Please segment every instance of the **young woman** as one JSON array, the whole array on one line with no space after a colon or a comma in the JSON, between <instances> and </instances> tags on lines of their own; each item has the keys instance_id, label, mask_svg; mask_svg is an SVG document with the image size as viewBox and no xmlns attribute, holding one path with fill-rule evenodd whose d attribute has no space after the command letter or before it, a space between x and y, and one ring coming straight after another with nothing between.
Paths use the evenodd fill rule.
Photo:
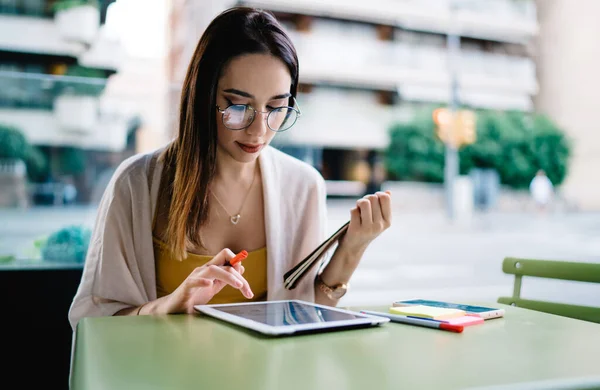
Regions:
<instances>
[{"instance_id":1,"label":"young woman","mask_svg":"<svg viewBox=\"0 0 600 390\"><path fill-rule=\"evenodd\" d=\"M301 114L295 100L298 84L298 60L293 44L272 15L263 11L240 7L225 11L212 22L201 38L190 63L181 95L178 137L164 148L149 154L134 156L121 164L107 188L100 204L80 286L68 314L73 329L81 317L92 316L192 313L196 304L285 299L301 299L334 306L345 291L345 287L370 242L389 226L391 221L391 195L382 192L361 198L350 212L350 224L330 260L317 276L317 267L292 291L283 287L283 275L326 239L326 197L324 180L314 168L269 146L276 133L290 129ZM230 266L225 263L241 250L250 252L243 265Z\"/></svg>"}]
</instances>

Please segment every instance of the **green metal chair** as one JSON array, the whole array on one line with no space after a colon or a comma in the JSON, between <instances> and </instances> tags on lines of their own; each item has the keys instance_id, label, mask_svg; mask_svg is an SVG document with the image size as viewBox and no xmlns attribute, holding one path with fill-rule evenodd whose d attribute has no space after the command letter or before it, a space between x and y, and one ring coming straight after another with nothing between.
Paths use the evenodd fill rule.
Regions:
<instances>
[{"instance_id":1,"label":"green metal chair","mask_svg":"<svg viewBox=\"0 0 600 390\"><path fill-rule=\"evenodd\" d=\"M523 299L520 295L523 276L595 283L600 283L600 264L594 263L588 263L553 261L512 258L504 258L502 269L505 274L515 274L513 297L500 297L497 302L524 308L592 322L600 323L600 307L593 307L542 301Z\"/></svg>"}]
</instances>

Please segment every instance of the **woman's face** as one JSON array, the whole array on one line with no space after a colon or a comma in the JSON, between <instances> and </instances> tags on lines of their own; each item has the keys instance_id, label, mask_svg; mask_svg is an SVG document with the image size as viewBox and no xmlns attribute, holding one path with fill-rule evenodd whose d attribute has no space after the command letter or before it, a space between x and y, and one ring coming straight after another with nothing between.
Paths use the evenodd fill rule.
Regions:
<instances>
[{"instance_id":1,"label":"woman's face","mask_svg":"<svg viewBox=\"0 0 600 390\"><path fill-rule=\"evenodd\" d=\"M286 65L279 59L273 56L264 54L249 54L234 58L224 69L218 83L216 101L221 111L233 104L248 105L258 111L251 125L243 130L231 130L224 125L222 118L224 114L216 109L218 136L218 147L238 162L251 162L257 158L261 150L269 144L276 133L267 126L267 112L275 108L288 105L290 96L291 76Z\"/></svg>"}]
</instances>

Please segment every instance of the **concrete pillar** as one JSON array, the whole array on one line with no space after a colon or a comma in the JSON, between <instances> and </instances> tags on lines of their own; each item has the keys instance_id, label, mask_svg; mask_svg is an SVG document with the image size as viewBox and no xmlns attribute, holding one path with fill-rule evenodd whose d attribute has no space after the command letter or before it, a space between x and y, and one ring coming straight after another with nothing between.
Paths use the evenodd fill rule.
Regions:
<instances>
[{"instance_id":1,"label":"concrete pillar","mask_svg":"<svg viewBox=\"0 0 600 390\"><path fill-rule=\"evenodd\" d=\"M600 45L597 40L600 35L600 24L597 19L600 14L600 0L537 0L540 31L537 46L537 62L540 91L536 101L536 107L539 111L548 115L564 129L573 142L573 153L567 179L560 190L568 202L582 210L600 210L600 137L598 112L600 100Z\"/></svg>"}]
</instances>

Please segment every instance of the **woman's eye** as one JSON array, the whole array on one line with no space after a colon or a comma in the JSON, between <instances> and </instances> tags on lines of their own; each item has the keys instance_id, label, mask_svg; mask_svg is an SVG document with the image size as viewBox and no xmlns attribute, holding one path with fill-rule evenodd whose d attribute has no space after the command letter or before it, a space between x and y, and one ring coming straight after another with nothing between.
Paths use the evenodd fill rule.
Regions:
<instances>
[{"instance_id":1,"label":"woman's eye","mask_svg":"<svg viewBox=\"0 0 600 390\"><path fill-rule=\"evenodd\" d=\"M247 104L242 103L238 102L234 102L231 100L227 98L225 98L226 101L228 106L236 105L237 106L247 106Z\"/></svg>"}]
</instances>

